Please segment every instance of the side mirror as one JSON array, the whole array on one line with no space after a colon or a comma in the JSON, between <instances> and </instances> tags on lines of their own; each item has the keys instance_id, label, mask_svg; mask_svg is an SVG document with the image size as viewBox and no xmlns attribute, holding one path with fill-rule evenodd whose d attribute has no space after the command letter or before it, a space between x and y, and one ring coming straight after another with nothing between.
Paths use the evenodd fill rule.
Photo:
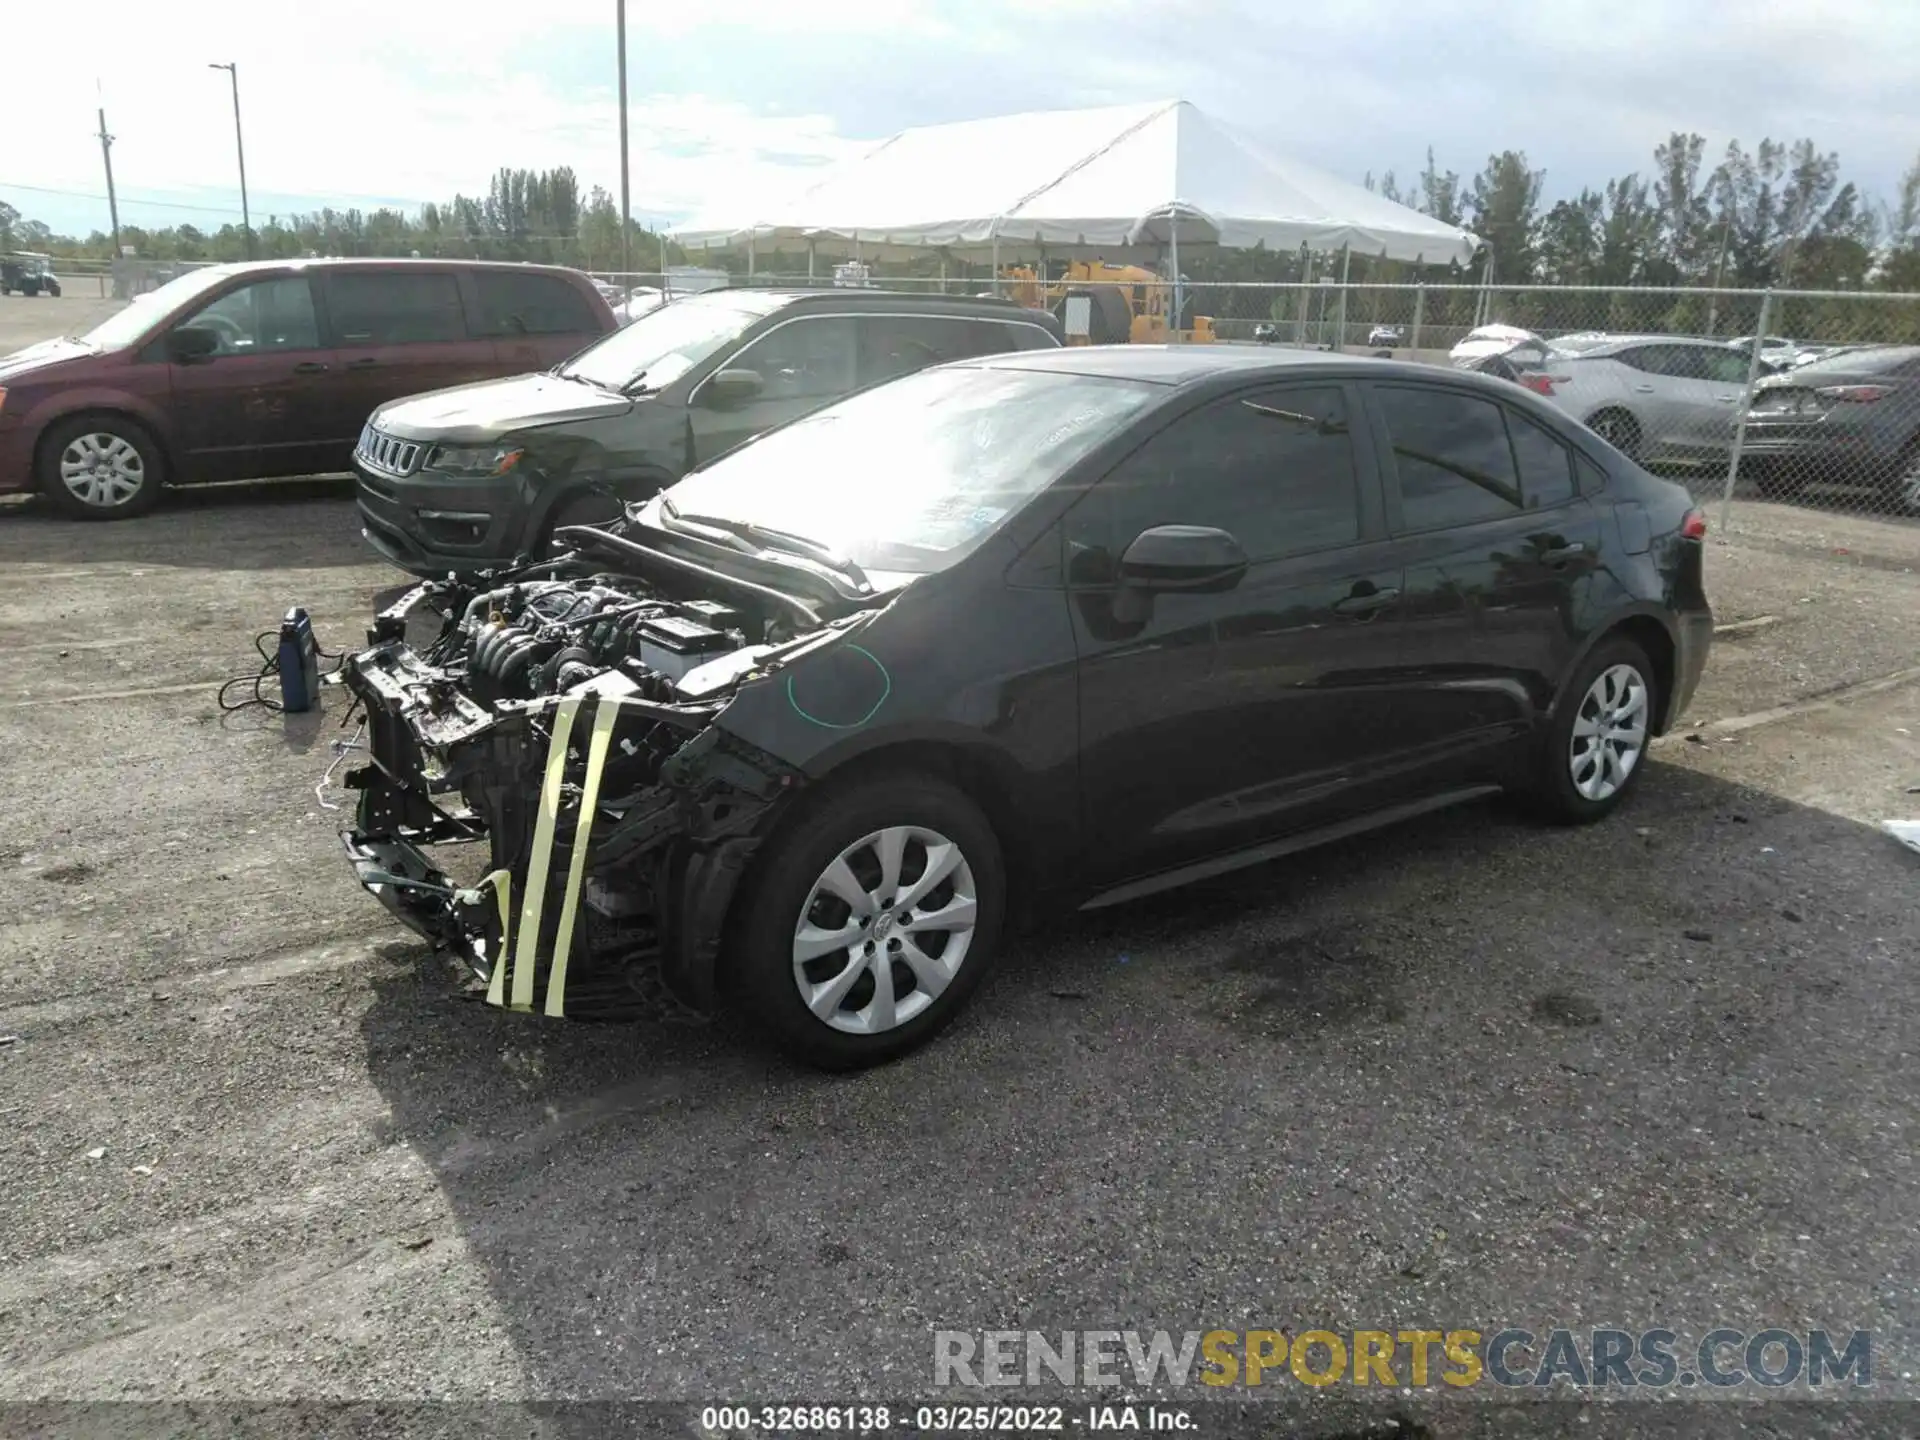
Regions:
<instances>
[{"instance_id":1,"label":"side mirror","mask_svg":"<svg viewBox=\"0 0 1920 1440\"><path fill-rule=\"evenodd\" d=\"M1248 570L1248 558L1237 540L1225 530L1201 526L1165 525L1144 530L1125 550L1118 565L1121 584L1146 591L1225 592L1237 586Z\"/></svg>"},{"instance_id":2,"label":"side mirror","mask_svg":"<svg viewBox=\"0 0 1920 1440\"><path fill-rule=\"evenodd\" d=\"M724 408L739 405L758 395L764 388L763 378L757 371L744 369L724 369L715 373L707 382L704 394L706 403L717 408Z\"/></svg>"},{"instance_id":3,"label":"side mirror","mask_svg":"<svg viewBox=\"0 0 1920 1440\"><path fill-rule=\"evenodd\" d=\"M181 363L188 363L211 356L221 348L221 336L211 328L183 327L169 333L166 340L166 350L170 358Z\"/></svg>"}]
</instances>

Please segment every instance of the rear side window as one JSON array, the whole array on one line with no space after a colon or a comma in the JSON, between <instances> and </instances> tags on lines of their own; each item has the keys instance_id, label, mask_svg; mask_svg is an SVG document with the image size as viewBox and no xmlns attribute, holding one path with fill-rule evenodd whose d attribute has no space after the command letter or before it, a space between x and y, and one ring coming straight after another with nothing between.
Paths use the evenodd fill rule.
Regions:
<instances>
[{"instance_id":1,"label":"rear side window","mask_svg":"<svg viewBox=\"0 0 1920 1440\"><path fill-rule=\"evenodd\" d=\"M481 271L474 275L480 310L480 333L490 336L546 335L596 333L601 327L595 324L586 302L574 286L558 276L542 274Z\"/></svg>"},{"instance_id":2,"label":"rear side window","mask_svg":"<svg viewBox=\"0 0 1920 1440\"><path fill-rule=\"evenodd\" d=\"M1549 508L1572 501L1575 492L1572 452L1542 426L1509 409L1506 415L1523 497L1529 509Z\"/></svg>"},{"instance_id":3,"label":"rear side window","mask_svg":"<svg viewBox=\"0 0 1920 1440\"><path fill-rule=\"evenodd\" d=\"M1398 478L1402 529L1411 532L1445 528L1498 519L1518 513L1523 507L1514 457L1501 407L1490 401L1457 392L1425 388L1379 387L1374 391L1386 422Z\"/></svg>"},{"instance_id":4,"label":"rear side window","mask_svg":"<svg viewBox=\"0 0 1920 1440\"><path fill-rule=\"evenodd\" d=\"M1020 348L1012 332L1015 327L996 321L930 315L864 316L855 321L860 337L861 383L876 383L937 364L1001 353Z\"/></svg>"},{"instance_id":5,"label":"rear side window","mask_svg":"<svg viewBox=\"0 0 1920 1440\"><path fill-rule=\"evenodd\" d=\"M341 342L347 345L393 345L457 341L468 337L457 281L453 273L428 271L370 272L339 270L328 276L328 299L333 327Z\"/></svg>"}]
</instances>

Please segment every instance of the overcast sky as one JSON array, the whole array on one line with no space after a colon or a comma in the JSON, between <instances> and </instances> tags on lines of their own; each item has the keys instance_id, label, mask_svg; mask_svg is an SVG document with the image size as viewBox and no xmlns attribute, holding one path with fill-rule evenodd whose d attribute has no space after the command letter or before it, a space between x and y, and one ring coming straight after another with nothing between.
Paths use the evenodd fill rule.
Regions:
<instances>
[{"instance_id":1,"label":"overcast sky","mask_svg":"<svg viewBox=\"0 0 1920 1440\"><path fill-rule=\"evenodd\" d=\"M1889 198L1920 144L1920 4L1913 0L1556 0L1548 4L1461 0L1426 7L1372 0L1308 7L1257 0L904 0L862 6L633 0L628 41L634 214L652 224L743 211L902 127L1029 110L1183 97L1260 136L1277 150L1352 180L1391 168L1411 177L1431 143L1442 166L1471 176L1494 150L1519 147L1548 172L1549 198L1651 163L1651 148L1675 128L1705 134L1711 162L1731 139L1813 137L1877 198ZM238 61L255 213L442 199L482 191L495 167L565 165L618 193L614 0L329 0L323 5L280 0L92 0L83 50L55 46L10 56L5 94L11 141L0 153L0 197L65 232L106 227L93 80L107 105L123 222L218 224L239 218L228 79L208 62Z\"/></svg>"}]
</instances>

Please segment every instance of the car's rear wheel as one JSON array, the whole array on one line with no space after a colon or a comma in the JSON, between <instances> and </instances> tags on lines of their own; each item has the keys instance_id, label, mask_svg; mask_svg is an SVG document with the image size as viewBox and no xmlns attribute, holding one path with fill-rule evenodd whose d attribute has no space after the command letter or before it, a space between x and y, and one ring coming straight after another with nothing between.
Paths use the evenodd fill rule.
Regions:
<instances>
[{"instance_id":1,"label":"car's rear wheel","mask_svg":"<svg viewBox=\"0 0 1920 1440\"><path fill-rule=\"evenodd\" d=\"M1594 433L1630 458L1637 458L1642 437L1639 424L1629 412L1617 409L1602 410L1588 419L1587 424Z\"/></svg>"},{"instance_id":2,"label":"car's rear wheel","mask_svg":"<svg viewBox=\"0 0 1920 1440\"><path fill-rule=\"evenodd\" d=\"M1894 499L1903 511L1909 514L1920 514L1920 438L1909 444L1896 463L1891 491Z\"/></svg>"},{"instance_id":3,"label":"car's rear wheel","mask_svg":"<svg viewBox=\"0 0 1920 1440\"><path fill-rule=\"evenodd\" d=\"M1565 697L1535 754L1527 797L1540 817L1560 824L1585 824L1604 818L1623 802L1643 772L1660 700L1655 671L1640 644L1623 636L1602 642L1580 668L1565 691Z\"/></svg>"},{"instance_id":4,"label":"car's rear wheel","mask_svg":"<svg viewBox=\"0 0 1920 1440\"><path fill-rule=\"evenodd\" d=\"M993 963L1005 909L1005 876L1000 846L986 818L965 794L938 778L911 772L877 773L821 793L778 833L763 856L750 892L742 896L730 974L720 977L752 1021L783 1050L804 1063L826 1070L852 1070L888 1061L926 1042L955 1017Z\"/></svg>"},{"instance_id":5,"label":"car's rear wheel","mask_svg":"<svg viewBox=\"0 0 1920 1440\"><path fill-rule=\"evenodd\" d=\"M38 482L53 507L74 518L100 520L131 518L151 510L159 501L164 480L164 461L158 444L143 426L120 415L87 415L60 422L49 431L39 450Z\"/></svg>"}]
</instances>

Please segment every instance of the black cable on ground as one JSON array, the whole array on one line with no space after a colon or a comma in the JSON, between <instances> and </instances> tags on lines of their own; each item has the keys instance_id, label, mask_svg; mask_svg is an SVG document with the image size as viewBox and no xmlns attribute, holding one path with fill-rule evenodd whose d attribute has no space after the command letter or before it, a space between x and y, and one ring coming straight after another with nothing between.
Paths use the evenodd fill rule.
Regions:
<instances>
[{"instance_id":1,"label":"black cable on ground","mask_svg":"<svg viewBox=\"0 0 1920 1440\"><path fill-rule=\"evenodd\" d=\"M266 642L277 639L279 632L271 630L254 636L254 645L262 660L262 667L256 672L238 675L223 683L216 694L216 702L222 710L231 713L257 706L271 713L284 713L284 703L262 692L263 683L279 677L279 657L277 649L269 650ZM323 677L337 672L344 657L344 652L327 652L315 643L315 652L322 659L334 662L332 668L320 672ZM252 694L236 701L229 701L228 693L241 685L252 685Z\"/></svg>"}]
</instances>

